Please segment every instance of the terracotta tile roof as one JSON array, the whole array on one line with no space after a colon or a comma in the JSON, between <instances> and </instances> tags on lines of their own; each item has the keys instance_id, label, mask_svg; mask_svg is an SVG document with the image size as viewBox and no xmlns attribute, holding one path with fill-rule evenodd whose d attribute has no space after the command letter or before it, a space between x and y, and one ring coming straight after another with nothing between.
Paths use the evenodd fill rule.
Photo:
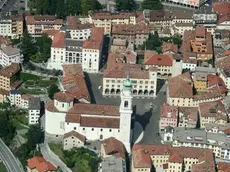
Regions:
<instances>
[{"instance_id":1,"label":"terracotta tile roof","mask_svg":"<svg viewBox=\"0 0 230 172\"><path fill-rule=\"evenodd\" d=\"M81 115L80 114L68 113L66 115L65 122L70 123L80 123L81 117Z\"/></svg>"},{"instance_id":2,"label":"terracotta tile roof","mask_svg":"<svg viewBox=\"0 0 230 172\"><path fill-rule=\"evenodd\" d=\"M149 65L164 66L172 66L173 62L173 58L172 55L155 54L154 54L148 58L146 58L144 59L144 63L145 65Z\"/></svg>"},{"instance_id":3,"label":"terracotta tile roof","mask_svg":"<svg viewBox=\"0 0 230 172\"><path fill-rule=\"evenodd\" d=\"M181 113L184 115L182 116L188 119L191 119L195 121L197 121L198 117L198 108L196 107L179 107L179 113Z\"/></svg>"},{"instance_id":4,"label":"terracotta tile roof","mask_svg":"<svg viewBox=\"0 0 230 172\"><path fill-rule=\"evenodd\" d=\"M230 135L230 128L226 128L224 131L224 134L229 135Z\"/></svg>"},{"instance_id":5,"label":"terracotta tile roof","mask_svg":"<svg viewBox=\"0 0 230 172\"><path fill-rule=\"evenodd\" d=\"M66 47L65 38L65 33L63 32L57 32L59 33L55 34L53 38L51 47L56 48L65 48Z\"/></svg>"},{"instance_id":6,"label":"terracotta tile roof","mask_svg":"<svg viewBox=\"0 0 230 172\"><path fill-rule=\"evenodd\" d=\"M56 34L60 32L59 30L42 30L43 35L44 34L48 34L47 35L52 37L56 35Z\"/></svg>"},{"instance_id":7,"label":"terracotta tile roof","mask_svg":"<svg viewBox=\"0 0 230 172\"><path fill-rule=\"evenodd\" d=\"M82 66L79 64L64 64L63 66L62 64L63 70L63 77L74 75L79 75L83 76L84 75L83 73Z\"/></svg>"},{"instance_id":8,"label":"terracotta tile roof","mask_svg":"<svg viewBox=\"0 0 230 172\"><path fill-rule=\"evenodd\" d=\"M177 119L178 111L178 107L174 106L171 106L165 103L161 106L160 110L161 118L168 118ZM168 115L169 113L170 115L170 116Z\"/></svg>"},{"instance_id":9,"label":"terracotta tile roof","mask_svg":"<svg viewBox=\"0 0 230 172\"><path fill-rule=\"evenodd\" d=\"M75 137L82 141L84 144L86 140L86 137L83 135L75 131L71 131L69 132L64 134L64 139L71 137Z\"/></svg>"},{"instance_id":10,"label":"terracotta tile roof","mask_svg":"<svg viewBox=\"0 0 230 172\"><path fill-rule=\"evenodd\" d=\"M215 86L218 86L221 92L221 94L225 94L227 92L227 88L223 80L219 76L213 75L208 75L208 87L211 88Z\"/></svg>"},{"instance_id":11,"label":"terracotta tile roof","mask_svg":"<svg viewBox=\"0 0 230 172\"><path fill-rule=\"evenodd\" d=\"M133 156L133 164L135 168L149 168L152 166L152 162L150 156L157 155L168 155L169 157L168 162L179 163L183 163L185 157L186 158L191 158L196 159L198 160L198 164L193 164L192 167L193 170L198 172L198 165L204 171L215 172L215 165L214 156L212 150L199 148L179 147L173 147L170 145L134 145L133 148L132 152Z\"/></svg>"},{"instance_id":12,"label":"terracotta tile roof","mask_svg":"<svg viewBox=\"0 0 230 172\"><path fill-rule=\"evenodd\" d=\"M222 16L220 15L225 15L229 13L230 13L230 2L213 2L212 4L212 8L214 12L215 12L219 15Z\"/></svg>"},{"instance_id":13,"label":"terracotta tile roof","mask_svg":"<svg viewBox=\"0 0 230 172\"><path fill-rule=\"evenodd\" d=\"M217 165L218 168L218 172L230 172L230 164L228 163L223 162L219 162Z\"/></svg>"},{"instance_id":14,"label":"terracotta tile roof","mask_svg":"<svg viewBox=\"0 0 230 172\"><path fill-rule=\"evenodd\" d=\"M198 25L195 29L195 36L198 37L206 37L206 28L204 26L200 25Z\"/></svg>"},{"instance_id":15,"label":"terracotta tile roof","mask_svg":"<svg viewBox=\"0 0 230 172\"><path fill-rule=\"evenodd\" d=\"M66 25L67 23L67 28L72 30L72 29L74 30L89 29L93 27L93 24L88 23L82 24L81 23L79 19L78 20L77 16L67 16L67 21Z\"/></svg>"},{"instance_id":16,"label":"terracotta tile roof","mask_svg":"<svg viewBox=\"0 0 230 172\"><path fill-rule=\"evenodd\" d=\"M16 89L21 86L22 82L23 81L16 80L14 81L10 84L11 89Z\"/></svg>"},{"instance_id":17,"label":"terracotta tile roof","mask_svg":"<svg viewBox=\"0 0 230 172\"><path fill-rule=\"evenodd\" d=\"M215 62L216 69L217 68L222 69L224 71L230 70L230 58L229 57L225 57L225 58L219 60Z\"/></svg>"},{"instance_id":18,"label":"terracotta tile roof","mask_svg":"<svg viewBox=\"0 0 230 172\"><path fill-rule=\"evenodd\" d=\"M120 119L118 118L114 118L98 117L91 117L81 116L80 126L81 124L81 126L90 127L107 128L115 128L119 129L120 125Z\"/></svg>"},{"instance_id":19,"label":"terracotta tile roof","mask_svg":"<svg viewBox=\"0 0 230 172\"><path fill-rule=\"evenodd\" d=\"M226 121L227 121L227 115L224 104L220 101L212 101L214 102L209 102L199 103L199 113L201 117L212 117L216 118L216 120L222 119Z\"/></svg>"},{"instance_id":20,"label":"terracotta tile roof","mask_svg":"<svg viewBox=\"0 0 230 172\"><path fill-rule=\"evenodd\" d=\"M118 106L108 105L93 104L89 104L77 103L78 104L74 104L74 106L67 112L69 113L84 114L93 115L110 116L120 116L119 109L119 107Z\"/></svg>"},{"instance_id":21,"label":"terracotta tile roof","mask_svg":"<svg viewBox=\"0 0 230 172\"><path fill-rule=\"evenodd\" d=\"M230 13L223 15L219 17L218 22L219 24L230 21Z\"/></svg>"},{"instance_id":22,"label":"terracotta tile roof","mask_svg":"<svg viewBox=\"0 0 230 172\"><path fill-rule=\"evenodd\" d=\"M3 76L9 78L16 74L20 69L20 67L18 63L10 63L12 64L4 68L0 69L0 76Z\"/></svg>"},{"instance_id":23,"label":"terracotta tile roof","mask_svg":"<svg viewBox=\"0 0 230 172\"><path fill-rule=\"evenodd\" d=\"M166 43L164 42L162 46L162 52L164 53L168 51L173 51L174 53L178 53L178 46L176 44Z\"/></svg>"},{"instance_id":24,"label":"terracotta tile roof","mask_svg":"<svg viewBox=\"0 0 230 172\"><path fill-rule=\"evenodd\" d=\"M45 172L52 171L56 171L56 167L49 162L47 161L42 157L34 157L32 158L27 160L28 164L28 168L32 170L36 169L39 172Z\"/></svg>"},{"instance_id":25,"label":"terracotta tile roof","mask_svg":"<svg viewBox=\"0 0 230 172\"><path fill-rule=\"evenodd\" d=\"M189 73L186 73L170 78L168 81L169 96L171 97L178 98L193 98L193 90L191 77Z\"/></svg>"},{"instance_id":26,"label":"terracotta tile roof","mask_svg":"<svg viewBox=\"0 0 230 172\"><path fill-rule=\"evenodd\" d=\"M149 155L147 150L139 148L136 147L140 145L134 145L132 152L133 164L134 168L151 168L152 166L152 161Z\"/></svg>"},{"instance_id":27,"label":"terracotta tile roof","mask_svg":"<svg viewBox=\"0 0 230 172\"><path fill-rule=\"evenodd\" d=\"M105 69L104 72L104 77L107 78L126 78L126 71L128 70L124 70L122 69L120 70L116 69L112 70L108 69ZM132 78L135 79L149 79L149 73L148 71L140 70L130 70L129 72L129 76L132 80Z\"/></svg>"},{"instance_id":28,"label":"terracotta tile roof","mask_svg":"<svg viewBox=\"0 0 230 172\"><path fill-rule=\"evenodd\" d=\"M9 92L3 89L0 89L0 95L9 95Z\"/></svg>"},{"instance_id":29,"label":"terracotta tile roof","mask_svg":"<svg viewBox=\"0 0 230 172\"><path fill-rule=\"evenodd\" d=\"M90 101L90 94L89 94L87 86L85 80L84 76L76 74L76 75L69 76L63 77L62 83L64 88L67 92L70 95L79 101L81 101L81 99L86 99L84 100Z\"/></svg>"},{"instance_id":30,"label":"terracotta tile roof","mask_svg":"<svg viewBox=\"0 0 230 172\"><path fill-rule=\"evenodd\" d=\"M26 23L27 25L44 24L52 24L61 25L63 24L63 20L61 19L57 19L56 16L52 15L35 15L31 16L27 16L25 17Z\"/></svg>"},{"instance_id":31,"label":"terracotta tile roof","mask_svg":"<svg viewBox=\"0 0 230 172\"><path fill-rule=\"evenodd\" d=\"M104 28L97 27L93 27L95 28L92 28L90 40L87 40L83 41L83 48L88 49L100 49L104 38Z\"/></svg>"},{"instance_id":32,"label":"terracotta tile roof","mask_svg":"<svg viewBox=\"0 0 230 172\"><path fill-rule=\"evenodd\" d=\"M73 95L67 92L60 92L62 91L55 93L54 98L56 100L60 102L73 102L74 98Z\"/></svg>"},{"instance_id":33,"label":"terracotta tile roof","mask_svg":"<svg viewBox=\"0 0 230 172\"><path fill-rule=\"evenodd\" d=\"M182 45L181 47L183 56L186 56L186 53L194 53L198 55L205 54L213 54L212 36L210 32L205 31L205 39L201 41L197 40L195 40L195 37L196 35L200 37L203 36L204 36L204 28L199 26L196 26L198 27L194 30L191 30L187 31L187 30L184 32ZM205 44L206 46L206 52L196 52L194 51L192 46L192 42L202 44L202 45Z\"/></svg>"},{"instance_id":34,"label":"terracotta tile roof","mask_svg":"<svg viewBox=\"0 0 230 172\"><path fill-rule=\"evenodd\" d=\"M86 49L95 49L99 50L101 46L101 42L95 41L85 40L83 43L83 48Z\"/></svg>"},{"instance_id":35,"label":"terracotta tile roof","mask_svg":"<svg viewBox=\"0 0 230 172\"><path fill-rule=\"evenodd\" d=\"M210 92L206 92L199 94L194 95L194 101L208 100L209 99L221 98L223 97L219 89L212 89L214 90L210 90Z\"/></svg>"},{"instance_id":36,"label":"terracotta tile roof","mask_svg":"<svg viewBox=\"0 0 230 172\"><path fill-rule=\"evenodd\" d=\"M110 137L102 141L102 145L104 148L106 155L113 155L119 158L121 157L122 158L125 160L126 156L126 152L124 144L120 141L113 137Z\"/></svg>"},{"instance_id":37,"label":"terracotta tile roof","mask_svg":"<svg viewBox=\"0 0 230 172\"><path fill-rule=\"evenodd\" d=\"M139 64L132 64L134 63L128 64L130 63L125 63L125 56L124 58L123 54L117 53L109 53L107 61L107 69L126 70L140 70L145 67L144 66ZM136 61L136 57L134 58L133 56L133 59L129 59L131 63L131 61L133 62ZM126 61L128 61L127 58Z\"/></svg>"},{"instance_id":38,"label":"terracotta tile roof","mask_svg":"<svg viewBox=\"0 0 230 172\"><path fill-rule=\"evenodd\" d=\"M0 44L11 45L12 45L12 41L11 40L6 38L1 35L0 36Z\"/></svg>"},{"instance_id":39,"label":"terracotta tile roof","mask_svg":"<svg viewBox=\"0 0 230 172\"><path fill-rule=\"evenodd\" d=\"M113 14L109 12L105 12L99 11L100 12L95 12L90 14L90 15L92 18L93 19L105 20L106 19L130 19L131 16L136 16L136 13L134 12L122 12L115 14Z\"/></svg>"},{"instance_id":40,"label":"terracotta tile roof","mask_svg":"<svg viewBox=\"0 0 230 172\"><path fill-rule=\"evenodd\" d=\"M122 24L116 24L112 26L112 34L117 35L137 35L135 34L148 35L150 33L150 29L148 25L142 24L135 24L137 25L130 24L126 25Z\"/></svg>"},{"instance_id":41,"label":"terracotta tile roof","mask_svg":"<svg viewBox=\"0 0 230 172\"><path fill-rule=\"evenodd\" d=\"M45 105L45 109L51 112L60 112L58 110L54 105L54 101L53 100L49 100Z\"/></svg>"}]
</instances>

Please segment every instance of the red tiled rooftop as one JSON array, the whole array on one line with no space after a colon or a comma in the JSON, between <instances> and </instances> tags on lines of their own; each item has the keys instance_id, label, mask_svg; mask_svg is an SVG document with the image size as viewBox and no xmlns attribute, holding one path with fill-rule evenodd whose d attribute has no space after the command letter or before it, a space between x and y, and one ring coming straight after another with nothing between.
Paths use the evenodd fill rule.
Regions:
<instances>
[{"instance_id":1,"label":"red tiled rooftop","mask_svg":"<svg viewBox=\"0 0 230 172\"><path fill-rule=\"evenodd\" d=\"M162 46L162 52L164 53L168 51L173 51L174 53L178 53L178 46L175 44L170 43L166 43L164 42Z\"/></svg>"},{"instance_id":2,"label":"red tiled rooftop","mask_svg":"<svg viewBox=\"0 0 230 172\"><path fill-rule=\"evenodd\" d=\"M120 120L119 118L115 118L101 117L95 117L81 116L80 125L84 127L90 127L107 128L117 128L117 130L120 126Z\"/></svg>"},{"instance_id":3,"label":"red tiled rooftop","mask_svg":"<svg viewBox=\"0 0 230 172\"><path fill-rule=\"evenodd\" d=\"M69 132L64 134L64 139L69 137L73 137L72 136L77 138L83 142L83 144L86 140L86 137L83 135L75 131L71 131Z\"/></svg>"},{"instance_id":4,"label":"red tiled rooftop","mask_svg":"<svg viewBox=\"0 0 230 172\"><path fill-rule=\"evenodd\" d=\"M218 168L218 172L230 172L230 164L228 163L223 162L219 162L217 165Z\"/></svg>"},{"instance_id":5,"label":"red tiled rooftop","mask_svg":"<svg viewBox=\"0 0 230 172\"><path fill-rule=\"evenodd\" d=\"M125 157L126 152L125 147L122 142L113 137L110 137L102 141L102 144L104 148L106 155L113 155L119 158L120 157L124 159L125 160L126 155Z\"/></svg>"},{"instance_id":6,"label":"red tiled rooftop","mask_svg":"<svg viewBox=\"0 0 230 172\"><path fill-rule=\"evenodd\" d=\"M119 107L118 106L108 105L91 104L90 104L76 103L78 104L74 104L74 105L68 112L68 113L85 114L94 115L111 116L118 116L120 115L119 111Z\"/></svg>"},{"instance_id":7,"label":"red tiled rooftop","mask_svg":"<svg viewBox=\"0 0 230 172\"><path fill-rule=\"evenodd\" d=\"M54 35L54 37L52 41L52 45L50 45L54 48L65 48L66 47L65 38L65 33L63 32L58 32L58 33Z\"/></svg>"},{"instance_id":8,"label":"red tiled rooftop","mask_svg":"<svg viewBox=\"0 0 230 172\"><path fill-rule=\"evenodd\" d=\"M60 92L62 91L55 93L54 98L56 100L60 102L73 102L74 98L73 95L72 95L67 92Z\"/></svg>"},{"instance_id":9,"label":"red tiled rooftop","mask_svg":"<svg viewBox=\"0 0 230 172\"><path fill-rule=\"evenodd\" d=\"M32 158L27 160L28 164L28 168L32 170L37 169L38 172L42 172L55 171L56 169L56 167L49 162L44 159L43 157L34 157Z\"/></svg>"},{"instance_id":10,"label":"red tiled rooftop","mask_svg":"<svg viewBox=\"0 0 230 172\"><path fill-rule=\"evenodd\" d=\"M171 106L165 103L161 106L160 110L161 108L161 118L170 118L177 119L178 111L178 107L175 106ZM167 115L170 114L170 116Z\"/></svg>"},{"instance_id":11,"label":"red tiled rooftop","mask_svg":"<svg viewBox=\"0 0 230 172\"><path fill-rule=\"evenodd\" d=\"M149 65L164 66L172 66L173 62L173 57L170 55L156 54L154 54L147 59L145 57L144 62L145 65Z\"/></svg>"}]
</instances>

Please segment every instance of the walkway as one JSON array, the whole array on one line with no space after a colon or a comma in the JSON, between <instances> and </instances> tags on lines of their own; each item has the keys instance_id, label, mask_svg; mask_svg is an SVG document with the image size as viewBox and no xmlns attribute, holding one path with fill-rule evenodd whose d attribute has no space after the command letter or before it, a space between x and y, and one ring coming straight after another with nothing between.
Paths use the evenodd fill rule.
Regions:
<instances>
[{"instance_id":1,"label":"walkway","mask_svg":"<svg viewBox=\"0 0 230 172\"><path fill-rule=\"evenodd\" d=\"M22 166L20 162L13 154L10 149L6 146L4 142L0 139L0 156L3 161L4 164L7 169L8 172L24 172L23 166Z\"/></svg>"},{"instance_id":2,"label":"walkway","mask_svg":"<svg viewBox=\"0 0 230 172\"><path fill-rule=\"evenodd\" d=\"M44 144L40 144L40 149L43 156L46 160L51 162L51 163L57 167L60 167L63 172L72 172L72 170L67 167L66 164L63 163L57 155L53 152L52 151L49 146L47 142L42 143Z\"/></svg>"}]
</instances>

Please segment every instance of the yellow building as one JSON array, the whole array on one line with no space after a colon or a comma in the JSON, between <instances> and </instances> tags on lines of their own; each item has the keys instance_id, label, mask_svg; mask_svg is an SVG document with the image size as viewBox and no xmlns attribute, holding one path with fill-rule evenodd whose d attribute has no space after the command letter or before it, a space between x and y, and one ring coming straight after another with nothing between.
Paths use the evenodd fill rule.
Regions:
<instances>
[{"instance_id":1,"label":"yellow building","mask_svg":"<svg viewBox=\"0 0 230 172\"><path fill-rule=\"evenodd\" d=\"M17 80L19 76L18 77L19 71L20 69L19 64L15 63L12 63L12 64L0 70L0 89L4 90L9 91L12 89L14 89L18 87L21 83L21 82Z\"/></svg>"},{"instance_id":2,"label":"yellow building","mask_svg":"<svg viewBox=\"0 0 230 172\"><path fill-rule=\"evenodd\" d=\"M21 16L13 16L12 19L12 35L17 38L23 35L23 17Z\"/></svg>"},{"instance_id":3,"label":"yellow building","mask_svg":"<svg viewBox=\"0 0 230 172\"><path fill-rule=\"evenodd\" d=\"M194 73L193 81L194 83L194 88L195 88L197 92L205 92L207 87L207 73L195 72L197 73Z\"/></svg>"},{"instance_id":4,"label":"yellow building","mask_svg":"<svg viewBox=\"0 0 230 172\"><path fill-rule=\"evenodd\" d=\"M103 27L104 29L104 33L106 34L110 34L112 29L112 25L119 24L136 24L136 18L137 14L134 12L122 12L114 14L113 14L109 12L94 12L89 14L89 21L95 25L95 27Z\"/></svg>"},{"instance_id":5,"label":"yellow building","mask_svg":"<svg viewBox=\"0 0 230 172\"><path fill-rule=\"evenodd\" d=\"M173 147L170 145L134 145L132 152L132 172L146 171L149 172L154 168L159 169L164 172L171 172L194 171L199 171L201 168L204 171L215 172L215 165L214 156L212 150L200 148L175 147Z\"/></svg>"}]
</instances>

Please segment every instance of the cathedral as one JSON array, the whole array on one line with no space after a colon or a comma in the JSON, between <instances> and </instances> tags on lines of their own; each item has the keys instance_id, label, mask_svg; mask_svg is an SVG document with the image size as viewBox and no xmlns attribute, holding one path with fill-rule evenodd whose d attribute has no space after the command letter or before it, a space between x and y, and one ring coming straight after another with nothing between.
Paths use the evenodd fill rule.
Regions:
<instances>
[{"instance_id":1,"label":"cathedral","mask_svg":"<svg viewBox=\"0 0 230 172\"><path fill-rule=\"evenodd\" d=\"M74 98L67 92L60 92L56 93L53 100L47 102L45 109L45 133L47 141L63 142L63 138L66 133L75 132L80 134L84 136L88 140L103 140L110 137L113 137L119 140L125 145L127 152L131 153L130 152L130 146L132 138L131 123L131 119L133 111L132 100L133 99L132 92L132 83L128 76L127 77L123 84L123 88L121 92L121 100L120 107L111 105L90 104L86 103L77 103Z\"/></svg>"}]
</instances>

